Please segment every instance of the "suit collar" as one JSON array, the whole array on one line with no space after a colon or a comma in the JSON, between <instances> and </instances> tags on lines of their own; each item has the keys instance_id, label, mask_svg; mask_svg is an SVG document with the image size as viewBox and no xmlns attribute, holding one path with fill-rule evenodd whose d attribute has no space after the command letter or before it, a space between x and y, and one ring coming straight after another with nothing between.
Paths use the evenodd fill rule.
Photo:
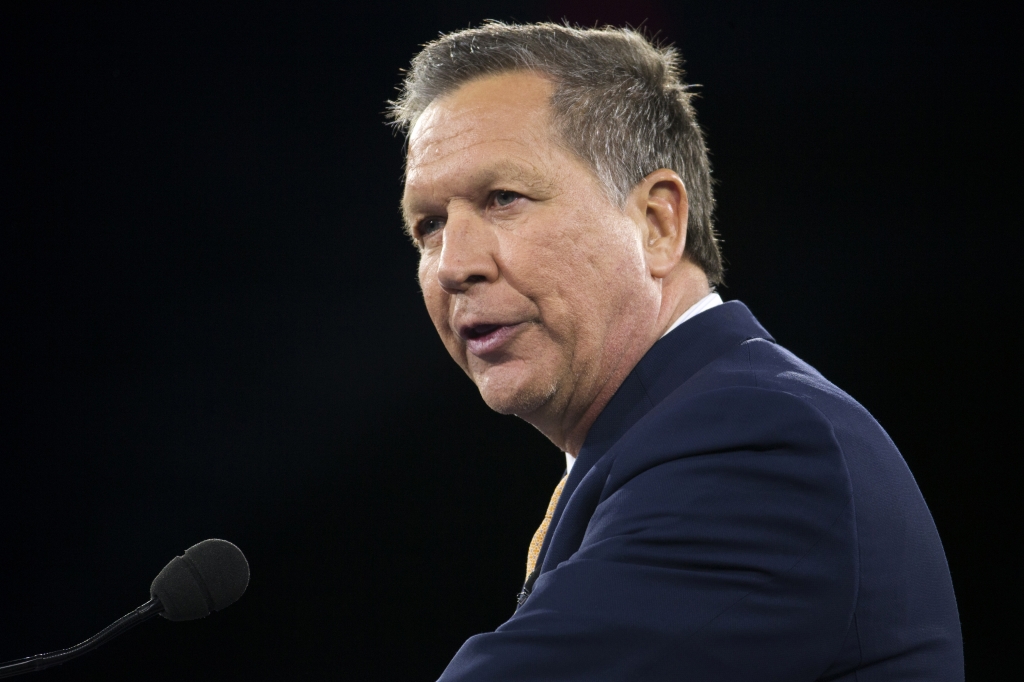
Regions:
<instances>
[{"instance_id":1,"label":"suit collar","mask_svg":"<svg viewBox=\"0 0 1024 682\"><path fill-rule=\"evenodd\" d=\"M537 565L542 566L548 544L566 503L586 474L631 427L671 393L709 363L732 348L750 339L757 338L775 341L759 323L746 306L738 301L731 301L710 309L688 320L655 343L627 377L592 426L567 480L554 514Z\"/></svg>"}]
</instances>

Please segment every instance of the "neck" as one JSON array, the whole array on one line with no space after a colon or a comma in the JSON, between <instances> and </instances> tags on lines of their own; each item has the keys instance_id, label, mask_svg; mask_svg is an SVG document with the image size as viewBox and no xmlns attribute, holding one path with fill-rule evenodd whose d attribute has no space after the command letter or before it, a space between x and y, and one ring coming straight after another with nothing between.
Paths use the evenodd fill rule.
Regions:
<instances>
[{"instance_id":1,"label":"neck","mask_svg":"<svg viewBox=\"0 0 1024 682\"><path fill-rule=\"evenodd\" d=\"M661 311L659 315L656 335L651 345L663 336L672 324L690 308L712 291L704 271L686 258L665 280L665 294Z\"/></svg>"}]
</instances>

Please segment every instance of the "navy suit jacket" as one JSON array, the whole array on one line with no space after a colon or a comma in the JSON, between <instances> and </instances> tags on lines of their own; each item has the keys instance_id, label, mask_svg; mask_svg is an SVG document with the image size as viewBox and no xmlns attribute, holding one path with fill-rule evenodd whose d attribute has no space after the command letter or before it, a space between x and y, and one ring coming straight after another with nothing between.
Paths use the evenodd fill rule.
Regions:
<instances>
[{"instance_id":1,"label":"navy suit jacket","mask_svg":"<svg viewBox=\"0 0 1024 682\"><path fill-rule=\"evenodd\" d=\"M774 341L741 302L730 302L699 314L657 342L633 370L592 427L567 480L540 555L538 576L521 608L496 631L468 639L442 676L443 681L662 681L963 680L962 638L950 575L936 528L911 472L888 436L864 408Z\"/></svg>"}]
</instances>

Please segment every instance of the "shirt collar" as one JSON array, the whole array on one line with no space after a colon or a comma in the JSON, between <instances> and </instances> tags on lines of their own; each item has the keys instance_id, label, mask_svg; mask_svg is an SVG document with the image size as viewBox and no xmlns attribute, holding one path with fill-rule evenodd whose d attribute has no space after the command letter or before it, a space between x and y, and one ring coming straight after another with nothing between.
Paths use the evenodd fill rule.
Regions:
<instances>
[{"instance_id":1,"label":"shirt collar","mask_svg":"<svg viewBox=\"0 0 1024 682\"><path fill-rule=\"evenodd\" d=\"M717 292L711 292L702 298L690 307L676 319L674 323L670 326L660 338L663 338L685 322L699 314L707 310L722 304L723 302L720 296Z\"/></svg>"}]
</instances>

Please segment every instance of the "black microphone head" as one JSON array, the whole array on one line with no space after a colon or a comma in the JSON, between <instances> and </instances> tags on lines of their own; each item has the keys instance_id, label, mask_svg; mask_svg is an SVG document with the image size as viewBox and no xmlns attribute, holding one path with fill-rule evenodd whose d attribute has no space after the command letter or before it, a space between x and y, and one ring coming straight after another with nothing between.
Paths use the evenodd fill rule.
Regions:
<instances>
[{"instance_id":1,"label":"black microphone head","mask_svg":"<svg viewBox=\"0 0 1024 682\"><path fill-rule=\"evenodd\" d=\"M228 541L217 539L207 539L189 548L184 554L171 560L154 579L151 586L151 595L160 601L164 609L162 616L173 621L191 620L205 617L212 611L223 609L238 600L246 590L249 579L249 568L246 558L238 547Z\"/></svg>"}]
</instances>

